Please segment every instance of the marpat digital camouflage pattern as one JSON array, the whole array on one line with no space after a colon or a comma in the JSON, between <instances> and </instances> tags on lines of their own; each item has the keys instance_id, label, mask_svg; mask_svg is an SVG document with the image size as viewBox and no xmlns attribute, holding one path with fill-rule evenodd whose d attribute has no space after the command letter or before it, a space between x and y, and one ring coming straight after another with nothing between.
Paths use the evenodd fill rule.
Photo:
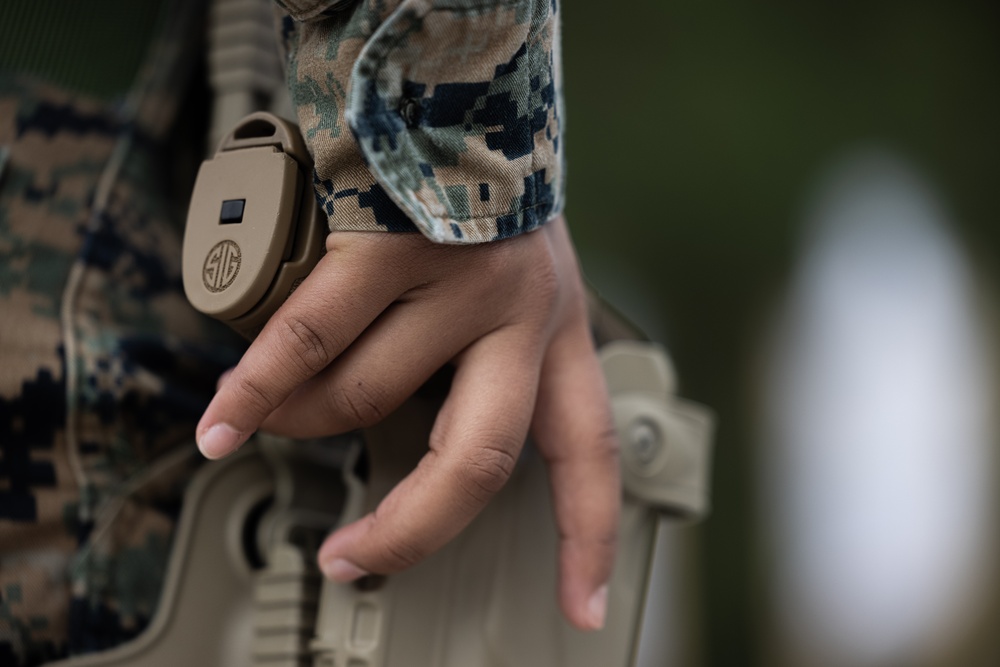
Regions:
<instances>
[{"instance_id":1,"label":"marpat digital camouflage pattern","mask_svg":"<svg viewBox=\"0 0 1000 667\"><path fill-rule=\"evenodd\" d=\"M0 72L0 665L30 665L116 645L142 631L156 608L183 485L199 459L193 440L194 427L213 392L218 373L239 359L239 345L221 325L199 315L189 306L180 287L180 207L167 196L165 140L193 61L187 41L198 6L177 2L128 100L106 101L67 91L23 74Z\"/></svg>"},{"instance_id":2,"label":"marpat digital camouflage pattern","mask_svg":"<svg viewBox=\"0 0 1000 667\"><path fill-rule=\"evenodd\" d=\"M286 51L289 84L301 128L315 160L315 191L332 230L420 231L436 242L469 243L489 241L533 230L561 211L563 202L563 161L560 134L562 114L557 0L359 0L355 2L286 2L280 27Z\"/></svg>"}]
</instances>

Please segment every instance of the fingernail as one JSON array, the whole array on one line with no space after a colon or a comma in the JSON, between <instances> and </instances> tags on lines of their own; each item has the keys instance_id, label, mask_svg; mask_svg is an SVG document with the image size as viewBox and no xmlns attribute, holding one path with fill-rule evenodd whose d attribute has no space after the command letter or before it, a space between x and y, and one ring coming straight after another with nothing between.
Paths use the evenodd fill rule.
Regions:
<instances>
[{"instance_id":1,"label":"fingernail","mask_svg":"<svg viewBox=\"0 0 1000 667\"><path fill-rule=\"evenodd\" d=\"M362 577L371 574L347 560L338 558L326 562L321 567L324 574L327 578L343 583L350 582Z\"/></svg>"},{"instance_id":2,"label":"fingernail","mask_svg":"<svg viewBox=\"0 0 1000 667\"><path fill-rule=\"evenodd\" d=\"M241 433L224 423L218 423L209 428L198 440L198 447L207 458L216 459L227 455L239 447L244 439Z\"/></svg>"},{"instance_id":3,"label":"fingernail","mask_svg":"<svg viewBox=\"0 0 1000 667\"><path fill-rule=\"evenodd\" d=\"M588 602L588 612L592 628L596 630L604 627L607 608L607 603L608 589L607 585L603 585L594 592Z\"/></svg>"}]
</instances>

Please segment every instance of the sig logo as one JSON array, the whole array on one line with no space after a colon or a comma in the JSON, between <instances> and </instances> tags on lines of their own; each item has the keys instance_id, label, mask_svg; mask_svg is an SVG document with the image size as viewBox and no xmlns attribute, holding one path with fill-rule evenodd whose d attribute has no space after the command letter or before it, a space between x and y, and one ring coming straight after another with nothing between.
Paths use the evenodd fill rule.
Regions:
<instances>
[{"instance_id":1,"label":"sig logo","mask_svg":"<svg viewBox=\"0 0 1000 667\"><path fill-rule=\"evenodd\" d=\"M203 269L203 281L206 288L211 292L216 293L224 291L232 284L239 271L241 263L241 250L235 242L230 240L224 240L215 245L207 255Z\"/></svg>"}]
</instances>

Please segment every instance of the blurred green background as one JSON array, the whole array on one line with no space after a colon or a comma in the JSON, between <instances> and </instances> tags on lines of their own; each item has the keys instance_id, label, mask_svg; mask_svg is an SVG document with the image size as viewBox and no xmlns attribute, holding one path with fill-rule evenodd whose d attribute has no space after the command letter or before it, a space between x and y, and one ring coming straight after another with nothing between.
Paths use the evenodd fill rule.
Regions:
<instances>
[{"instance_id":1,"label":"blurred green background","mask_svg":"<svg viewBox=\"0 0 1000 667\"><path fill-rule=\"evenodd\" d=\"M665 341L679 370L683 395L711 406L720 414L714 473L714 514L697 532L700 588L701 653L707 666L756 665L762 654L767 597L761 578L761 546L754 502L754 369L761 333L781 293L798 244L806 197L826 166L850 149L875 143L905 157L936 186L960 227L959 236L985 266L991 264L1000 233L996 220L1000 131L1000 2L710 2L644 0L622 3L575 0L562 4L569 179L568 216L589 279L634 319Z\"/></svg>"}]
</instances>

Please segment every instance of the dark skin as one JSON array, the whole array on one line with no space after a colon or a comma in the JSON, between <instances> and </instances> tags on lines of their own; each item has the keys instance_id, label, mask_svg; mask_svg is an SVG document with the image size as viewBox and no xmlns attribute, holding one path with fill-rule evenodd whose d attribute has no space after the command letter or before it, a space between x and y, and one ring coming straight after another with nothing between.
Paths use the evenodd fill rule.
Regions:
<instances>
[{"instance_id":1,"label":"dark skin","mask_svg":"<svg viewBox=\"0 0 1000 667\"><path fill-rule=\"evenodd\" d=\"M412 472L391 491L374 512L330 535L319 551L319 563L327 577L345 583L369 573L393 573L412 566L450 541L475 517L509 477L529 431L547 462L560 540L560 604L566 616L576 627L590 631L604 626L608 582L613 564L620 502L618 451L605 385L589 332L584 291L575 254L563 218L556 218L537 231L498 242L468 246L434 244L417 234L334 232L327 239L328 254L276 314L221 385L197 427L198 446L209 459L232 454L257 428L293 437L332 435L374 424L397 407L446 362L457 368L451 390L436 419L426 455Z\"/></svg>"}]
</instances>

